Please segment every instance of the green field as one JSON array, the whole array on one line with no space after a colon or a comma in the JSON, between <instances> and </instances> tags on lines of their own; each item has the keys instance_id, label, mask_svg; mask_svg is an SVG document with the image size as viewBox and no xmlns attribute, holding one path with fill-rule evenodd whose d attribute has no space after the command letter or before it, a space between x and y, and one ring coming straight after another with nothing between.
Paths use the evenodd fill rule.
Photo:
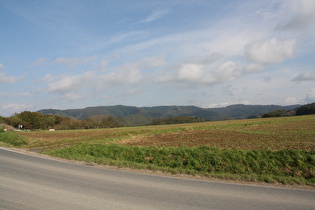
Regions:
<instances>
[{"instance_id":1,"label":"green field","mask_svg":"<svg viewBox=\"0 0 315 210\"><path fill-rule=\"evenodd\" d=\"M306 115L308 116L238 120L172 125L150 126L107 129L58 131L53 132L43 131L14 133L10 132L1 132L0 140L6 145L11 145L28 148L28 149L59 157L122 167L155 170L177 174L187 174L218 178L259 182L290 184L303 184L315 186L315 115ZM4 135L12 135L9 142L4 140ZM12 137L14 135L19 143L15 143Z\"/></svg>"}]
</instances>

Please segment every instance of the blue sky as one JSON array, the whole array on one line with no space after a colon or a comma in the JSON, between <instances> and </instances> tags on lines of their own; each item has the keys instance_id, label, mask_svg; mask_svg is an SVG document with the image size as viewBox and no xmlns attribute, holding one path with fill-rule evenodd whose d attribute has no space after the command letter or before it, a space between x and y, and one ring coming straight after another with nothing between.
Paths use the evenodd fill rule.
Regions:
<instances>
[{"instance_id":1,"label":"blue sky","mask_svg":"<svg viewBox=\"0 0 315 210\"><path fill-rule=\"evenodd\" d=\"M167 105L194 105L202 107L217 107L240 103L247 104L275 104L282 105L311 103L315 101L315 0L163 0L157 1L147 0L0 0L0 115L7 116L26 110L33 111L47 108L64 109L114 105L150 106Z\"/></svg>"}]
</instances>

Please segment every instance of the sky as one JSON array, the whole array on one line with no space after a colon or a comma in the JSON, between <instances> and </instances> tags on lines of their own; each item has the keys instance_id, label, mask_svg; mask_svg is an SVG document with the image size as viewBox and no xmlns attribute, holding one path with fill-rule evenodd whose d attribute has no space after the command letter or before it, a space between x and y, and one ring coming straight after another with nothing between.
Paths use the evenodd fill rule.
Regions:
<instances>
[{"instance_id":1,"label":"sky","mask_svg":"<svg viewBox=\"0 0 315 210\"><path fill-rule=\"evenodd\" d=\"M234 104L272 104L281 105L304 104L315 102L315 0L144 0L0 0L0 116L7 116L24 111L37 111L43 109L67 109L97 106L125 105L138 107L168 105L192 105L206 108L223 107Z\"/></svg>"}]
</instances>

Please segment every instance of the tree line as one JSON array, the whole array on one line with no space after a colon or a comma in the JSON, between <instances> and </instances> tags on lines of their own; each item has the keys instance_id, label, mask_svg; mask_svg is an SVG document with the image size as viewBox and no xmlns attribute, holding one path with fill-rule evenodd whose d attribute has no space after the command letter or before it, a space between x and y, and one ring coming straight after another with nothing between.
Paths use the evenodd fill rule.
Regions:
<instances>
[{"instance_id":1,"label":"tree line","mask_svg":"<svg viewBox=\"0 0 315 210\"><path fill-rule=\"evenodd\" d=\"M24 111L20 113L16 113L10 117L0 117L0 122L10 125L18 129L22 126L22 129L31 130L42 129L40 130L52 129L63 130L86 129L112 128L125 126L117 119L111 116L101 115L94 115L82 120L77 119L64 116L53 115L49 114L42 114L38 112ZM162 118L158 118L154 119L150 125L156 125L177 124L188 123L205 122L206 120L202 118L197 117L183 116L178 116L176 117Z\"/></svg>"},{"instance_id":2,"label":"tree line","mask_svg":"<svg viewBox=\"0 0 315 210\"><path fill-rule=\"evenodd\" d=\"M83 120L62 116L43 114L36 112L25 111L18 114L17 113L9 117L0 117L0 121L16 128L20 126L24 129L32 130L37 129L44 129L42 130L49 129L68 130L79 129L88 129L109 128L120 127L122 126L114 117L102 115L97 115L91 116Z\"/></svg>"},{"instance_id":3,"label":"tree line","mask_svg":"<svg viewBox=\"0 0 315 210\"><path fill-rule=\"evenodd\" d=\"M299 107L293 110L288 110L288 111L284 109L272 111L273 112L266 113L262 115L262 118L275 117L292 116L297 115L295 116L304 115L315 114L315 103L310 103L312 104L307 104Z\"/></svg>"},{"instance_id":4,"label":"tree line","mask_svg":"<svg viewBox=\"0 0 315 210\"><path fill-rule=\"evenodd\" d=\"M312 104L307 104L298 108L296 111L296 115L302 115L315 114L315 103L310 103Z\"/></svg>"},{"instance_id":5,"label":"tree line","mask_svg":"<svg viewBox=\"0 0 315 210\"><path fill-rule=\"evenodd\" d=\"M160 125L173 124L177 124L190 123L203 122L208 121L203 118L190 116L176 116L178 117L161 118L157 118L152 121L151 125Z\"/></svg>"}]
</instances>

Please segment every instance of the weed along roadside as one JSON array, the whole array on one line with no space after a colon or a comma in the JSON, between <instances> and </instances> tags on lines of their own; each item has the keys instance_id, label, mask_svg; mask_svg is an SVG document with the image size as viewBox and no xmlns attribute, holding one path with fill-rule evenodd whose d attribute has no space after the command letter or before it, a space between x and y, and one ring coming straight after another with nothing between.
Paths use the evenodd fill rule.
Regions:
<instances>
[{"instance_id":1,"label":"weed along roadside","mask_svg":"<svg viewBox=\"0 0 315 210\"><path fill-rule=\"evenodd\" d=\"M289 185L307 185L315 187L315 115L296 117L240 120L173 125L134 127L91 130L61 131L50 132L44 131L13 133L20 138L14 138L9 142L5 142L1 136L0 140L6 144L41 151L45 154L73 160L78 160L98 164L166 172L174 174L186 174L230 180L241 180L253 182L278 183ZM13 139L19 139L23 143L15 144ZM6 135L12 132L1 132L1 135Z\"/></svg>"}]
</instances>

